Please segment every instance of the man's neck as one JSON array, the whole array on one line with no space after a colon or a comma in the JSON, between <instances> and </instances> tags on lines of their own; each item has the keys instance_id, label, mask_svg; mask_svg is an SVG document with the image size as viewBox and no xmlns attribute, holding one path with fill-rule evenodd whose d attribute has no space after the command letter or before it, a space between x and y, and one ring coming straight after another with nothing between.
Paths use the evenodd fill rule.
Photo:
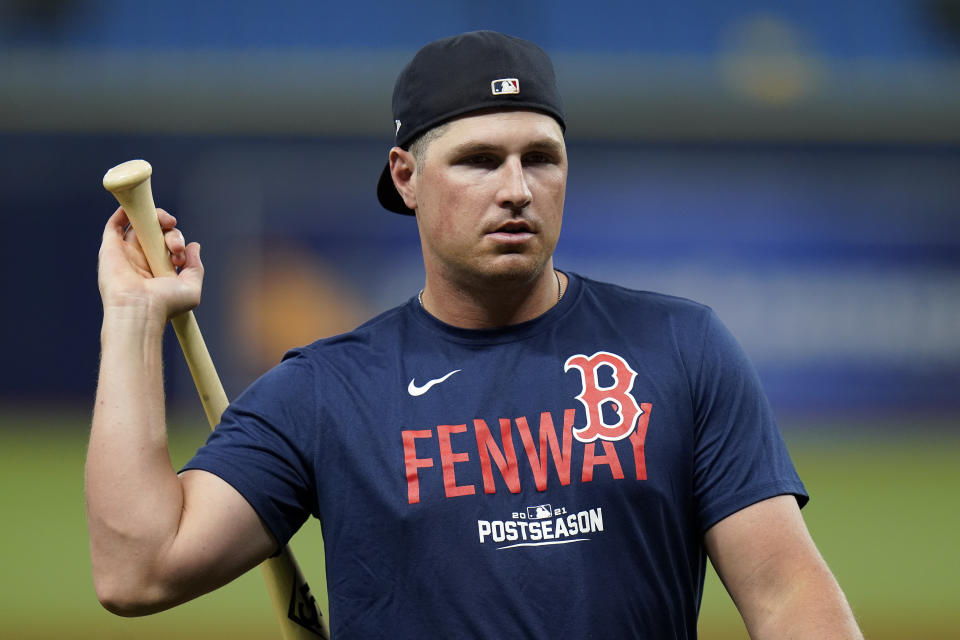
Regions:
<instances>
[{"instance_id":1,"label":"man's neck","mask_svg":"<svg viewBox=\"0 0 960 640\"><path fill-rule=\"evenodd\" d=\"M538 317L557 304L561 294L567 288L567 276L554 270L551 263L535 278L529 282L515 283L499 281L485 286L468 286L458 285L441 278L431 279L428 275L426 287L420 294L420 301L426 311L446 324L467 329L488 329L518 324Z\"/></svg>"}]
</instances>

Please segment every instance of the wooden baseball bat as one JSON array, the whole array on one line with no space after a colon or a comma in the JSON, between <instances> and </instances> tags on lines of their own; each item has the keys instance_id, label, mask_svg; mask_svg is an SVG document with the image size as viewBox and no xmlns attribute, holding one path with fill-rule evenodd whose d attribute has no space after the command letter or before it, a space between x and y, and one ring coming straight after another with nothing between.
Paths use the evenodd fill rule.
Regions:
<instances>
[{"instance_id":1,"label":"wooden baseball bat","mask_svg":"<svg viewBox=\"0 0 960 640\"><path fill-rule=\"evenodd\" d=\"M103 178L103 186L114 195L126 212L155 277L172 277L177 273L170 259L158 220L151 187L152 166L144 160L131 160L110 169ZM315 602L308 585L289 547L285 547L279 556L266 559L261 566L278 620L283 640L303 640L330 639L327 624ZM229 403L192 311L188 311L171 319L211 428L215 428Z\"/></svg>"}]
</instances>

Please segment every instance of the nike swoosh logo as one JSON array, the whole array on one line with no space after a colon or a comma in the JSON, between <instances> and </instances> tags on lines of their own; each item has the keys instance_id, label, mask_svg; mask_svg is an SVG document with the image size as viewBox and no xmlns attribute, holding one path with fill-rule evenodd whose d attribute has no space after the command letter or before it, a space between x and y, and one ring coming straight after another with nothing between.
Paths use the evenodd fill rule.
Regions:
<instances>
[{"instance_id":1,"label":"nike swoosh logo","mask_svg":"<svg viewBox=\"0 0 960 640\"><path fill-rule=\"evenodd\" d=\"M416 397L424 394L434 386L445 381L453 375L461 370L457 369L452 371L440 378L431 380L421 386L415 385L415 379L411 379L407 390L410 395Z\"/></svg>"}]
</instances>

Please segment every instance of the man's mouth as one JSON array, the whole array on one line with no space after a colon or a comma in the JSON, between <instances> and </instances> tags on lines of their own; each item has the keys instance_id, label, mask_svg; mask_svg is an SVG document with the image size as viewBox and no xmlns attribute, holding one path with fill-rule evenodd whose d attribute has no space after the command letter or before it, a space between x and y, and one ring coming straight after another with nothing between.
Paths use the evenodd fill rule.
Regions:
<instances>
[{"instance_id":1,"label":"man's mouth","mask_svg":"<svg viewBox=\"0 0 960 640\"><path fill-rule=\"evenodd\" d=\"M492 230L488 235L521 235L519 236L532 235L534 232L534 228L527 220L510 220L499 225Z\"/></svg>"},{"instance_id":2,"label":"man's mouth","mask_svg":"<svg viewBox=\"0 0 960 640\"><path fill-rule=\"evenodd\" d=\"M535 235L533 227L530 223L524 220L511 220L499 225L486 235L498 242L510 244L514 244L526 242Z\"/></svg>"},{"instance_id":3,"label":"man's mouth","mask_svg":"<svg viewBox=\"0 0 960 640\"><path fill-rule=\"evenodd\" d=\"M511 220L499 225L495 230L495 232L511 233L528 233L532 232L532 227L529 222L522 220Z\"/></svg>"}]
</instances>

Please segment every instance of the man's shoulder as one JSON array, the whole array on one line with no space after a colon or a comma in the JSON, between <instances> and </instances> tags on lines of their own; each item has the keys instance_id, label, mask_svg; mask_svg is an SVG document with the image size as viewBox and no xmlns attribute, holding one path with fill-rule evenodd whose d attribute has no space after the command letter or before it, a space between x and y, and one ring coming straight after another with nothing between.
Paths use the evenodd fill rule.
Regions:
<instances>
[{"instance_id":1,"label":"man's shoulder","mask_svg":"<svg viewBox=\"0 0 960 640\"><path fill-rule=\"evenodd\" d=\"M643 311L674 316L703 317L713 313L709 306L685 297L659 292L634 288L609 282L597 280L576 274L582 282L584 296L596 303L608 308L629 310L632 312Z\"/></svg>"},{"instance_id":2,"label":"man's shoulder","mask_svg":"<svg viewBox=\"0 0 960 640\"><path fill-rule=\"evenodd\" d=\"M305 358L313 360L334 359L341 357L356 357L359 351L382 350L390 345L397 343L397 335L403 331L406 303L381 313L348 332L319 339L309 344L292 349L285 354L284 360L295 358Z\"/></svg>"}]
</instances>

